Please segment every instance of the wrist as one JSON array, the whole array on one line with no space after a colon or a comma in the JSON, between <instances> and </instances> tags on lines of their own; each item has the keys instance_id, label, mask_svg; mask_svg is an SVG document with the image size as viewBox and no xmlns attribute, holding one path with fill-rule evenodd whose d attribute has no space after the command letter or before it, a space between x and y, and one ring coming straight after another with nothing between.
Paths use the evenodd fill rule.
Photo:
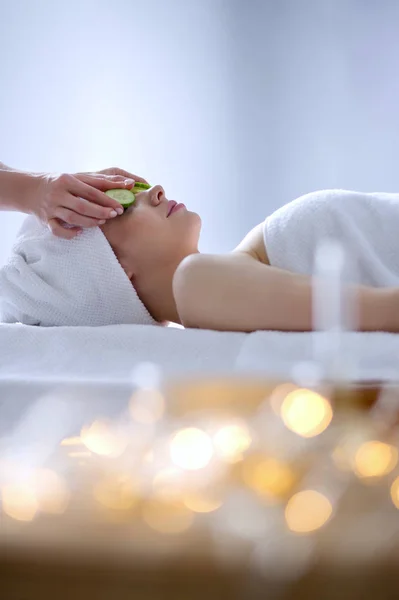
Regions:
<instances>
[{"instance_id":1,"label":"wrist","mask_svg":"<svg viewBox=\"0 0 399 600\"><path fill-rule=\"evenodd\" d=\"M28 214L34 213L38 202L39 189L44 175L37 173L32 173L14 170L4 170L0 169L0 205L4 210L19 211Z\"/></svg>"},{"instance_id":2,"label":"wrist","mask_svg":"<svg viewBox=\"0 0 399 600\"><path fill-rule=\"evenodd\" d=\"M21 176L19 177L18 188L20 191L20 206L16 209L27 214L37 214L40 204L40 191L44 178L44 174L38 173L23 172L18 174Z\"/></svg>"}]
</instances>

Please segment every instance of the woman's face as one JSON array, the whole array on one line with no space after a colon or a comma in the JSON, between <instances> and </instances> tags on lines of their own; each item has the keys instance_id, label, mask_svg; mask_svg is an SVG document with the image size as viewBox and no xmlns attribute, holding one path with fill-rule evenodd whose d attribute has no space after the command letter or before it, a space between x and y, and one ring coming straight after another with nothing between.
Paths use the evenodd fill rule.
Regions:
<instances>
[{"instance_id":1,"label":"woman's face","mask_svg":"<svg viewBox=\"0 0 399 600\"><path fill-rule=\"evenodd\" d=\"M141 278L150 271L156 271L170 267L176 267L184 257L198 251L198 244L201 227L201 220L198 214L190 211L183 205L178 206L176 202L167 200L163 187L157 185L147 190L136 194L136 199L133 205L126 210L123 215L110 220L102 227L103 231L129 277Z\"/></svg>"}]
</instances>

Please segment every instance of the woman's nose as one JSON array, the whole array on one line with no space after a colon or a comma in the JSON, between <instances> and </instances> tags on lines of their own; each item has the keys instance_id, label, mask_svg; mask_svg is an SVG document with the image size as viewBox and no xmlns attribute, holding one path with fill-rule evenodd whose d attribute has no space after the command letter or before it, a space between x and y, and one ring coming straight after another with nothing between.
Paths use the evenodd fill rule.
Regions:
<instances>
[{"instance_id":1,"label":"woman's nose","mask_svg":"<svg viewBox=\"0 0 399 600\"><path fill-rule=\"evenodd\" d=\"M162 202L165 197L165 192L162 186L160 185L156 185L151 191L151 198L152 204L157 205L158 205Z\"/></svg>"}]
</instances>

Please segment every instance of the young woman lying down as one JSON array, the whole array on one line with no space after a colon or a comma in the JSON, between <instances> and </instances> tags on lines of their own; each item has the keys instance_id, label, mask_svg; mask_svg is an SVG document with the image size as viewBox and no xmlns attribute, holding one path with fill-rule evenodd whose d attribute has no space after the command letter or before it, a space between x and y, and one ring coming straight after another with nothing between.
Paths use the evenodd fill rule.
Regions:
<instances>
[{"instance_id":1,"label":"young woman lying down","mask_svg":"<svg viewBox=\"0 0 399 600\"><path fill-rule=\"evenodd\" d=\"M399 194L377 193L370 194L341 190L326 190L307 194L282 207L252 229L232 252L220 255L200 254L198 248L201 226L201 216L168 199L162 187L158 185L137 194L135 203L121 216L108 221L101 227L85 230L72 240L57 239L35 216L26 219L9 260L0 273L0 321L8 323L15 322L46 326L84 325L95 326L123 323L162 325L172 322L195 328L238 331L269 330L304 331L312 329L312 276L315 250L322 239L331 236L341 241L353 266L350 276L351 288L357 300L359 329L399 332Z\"/></svg>"}]
</instances>

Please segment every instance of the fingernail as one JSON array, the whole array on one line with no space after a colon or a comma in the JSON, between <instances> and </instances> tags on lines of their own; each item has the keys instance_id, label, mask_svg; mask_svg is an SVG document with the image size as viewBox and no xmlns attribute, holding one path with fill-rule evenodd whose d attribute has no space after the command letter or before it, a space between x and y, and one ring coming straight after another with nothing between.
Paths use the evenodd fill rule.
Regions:
<instances>
[{"instance_id":1,"label":"fingernail","mask_svg":"<svg viewBox=\"0 0 399 600\"><path fill-rule=\"evenodd\" d=\"M98 226L99 225L105 224L106 221L104 220L102 220L98 222Z\"/></svg>"},{"instance_id":2,"label":"fingernail","mask_svg":"<svg viewBox=\"0 0 399 600\"><path fill-rule=\"evenodd\" d=\"M118 213L116 212L118 211L112 210L111 210L109 214L109 215L111 218L116 217ZM118 208L117 210L119 210Z\"/></svg>"},{"instance_id":3,"label":"fingernail","mask_svg":"<svg viewBox=\"0 0 399 600\"><path fill-rule=\"evenodd\" d=\"M133 185L135 182L135 180L131 178L126 178L125 180L125 184L128 185Z\"/></svg>"},{"instance_id":4,"label":"fingernail","mask_svg":"<svg viewBox=\"0 0 399 600\"><path fill-rule=\"evenodd\" d=\"M117 208L116 211L118 215L122 215L124 211L124 209L122 208Z\"/></svg>"}]
</instances>

